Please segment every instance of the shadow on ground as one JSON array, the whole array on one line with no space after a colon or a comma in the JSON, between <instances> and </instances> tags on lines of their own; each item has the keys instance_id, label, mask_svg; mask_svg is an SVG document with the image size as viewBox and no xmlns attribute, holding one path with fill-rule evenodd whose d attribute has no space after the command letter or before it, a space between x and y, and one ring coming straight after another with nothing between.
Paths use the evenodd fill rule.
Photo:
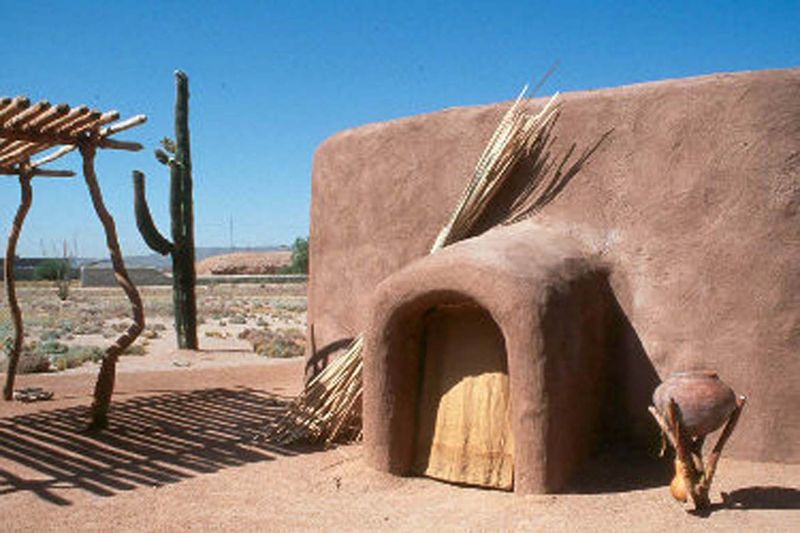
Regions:
<instances>
[{"instance_id":1,"label":"shadow on ground","mask_svg":"<svg viewBox=\"0 0 800 533\"><path fill-rule=\"evenodd\" d=\"M723 505L726 507L738 509L769 509L773 510L784 509L800 510L800 490L795 488L775 486L755 486L735 490L729 493L722 493Z\"/></svg>"},{"instance_id":2,"label":"shadow on ground","mask_svg":"<svg viewBox=\"0 0 800 533\"><path fill-rule=\"evenodd\" d=\"M590 458L577 473L566 492L578 494L594 494L626 492L661 487L668 487L672 476L672 461L657 458L654 453L638 450L623 449L616 451L604 450Z\"/></svg>"},{"instance_id":3,"label":"shadow on ground","mask_svg":"<svg viewBox=\"0 0 800 533\"><path fill-rule=\"evenodd\" d=\"M85 433L88 409L83 406L0 419L0 496L25 490L57 505L71 505L63 495L66 491L78 489L100 496L112 496L121 491L165 485L223 469L310 451L296 448L288 449L272 445L264 440L265 430L275 423L287 409L288 399L249 389L224 389L217 388L183 392L168 392L115 403L111 415L111 428L101 433Z\"/></svg>"},{"instance_id":4,"label":"shadow on ground","mask_svg":"<svg viewBox=\"0 0 800 533\"><path fill-rule=\"evenodd\" d=\"M721 492L722 503L713 503L709 508L705 509L692 511L692 514L700 517L707 518L716 512L728 509L741 510L759 509L764 510L800 510L800 490L795 488L776 486L754 486L735 490L729 493Z\"/></svg>"}]
</instances>

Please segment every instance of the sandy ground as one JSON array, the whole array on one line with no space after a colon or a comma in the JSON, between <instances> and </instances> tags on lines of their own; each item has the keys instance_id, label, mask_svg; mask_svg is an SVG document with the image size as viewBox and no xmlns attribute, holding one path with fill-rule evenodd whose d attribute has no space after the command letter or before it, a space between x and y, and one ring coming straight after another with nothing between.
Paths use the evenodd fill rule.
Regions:
<instances>
[{"instance_id":1,"label":"sandy ground","mask_svg":"<svg viewBox=\"0 0 800 533\"><path fill-rule=\"evenodd\" d=\"M520 497L510 493L454 486L423 478L399 478L379 473L362 464L362 447L357 444L326 450L275 447L260 437L285 408L287 396L297 393L303 370L303 361L266 359L236 349L217 351L207 350L196 353L163 350L163 354L130 359L119 368L111 430L97 436L82 432L95 374L84 370L19 376L18 387L41 386L56 393L52 402L0 404L0 508L7 531L327 530L366 531L390 530L481 531L516 530L572 531L579 530L690 531L711 529L733 531L800 531L800 465L761 464L732 460L722 460L713 492L714 507L708 516L694 516L672 500L665 486L670 474L663 468L628 456L593 460L568 494ZM189 361L192 366L174 366L171 361Z\"/></svg>"}]
</instances>

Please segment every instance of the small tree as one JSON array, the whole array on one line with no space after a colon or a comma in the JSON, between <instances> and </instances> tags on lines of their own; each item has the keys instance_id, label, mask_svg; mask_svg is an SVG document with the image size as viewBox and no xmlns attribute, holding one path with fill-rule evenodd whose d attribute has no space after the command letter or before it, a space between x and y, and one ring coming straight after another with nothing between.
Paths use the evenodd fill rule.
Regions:
<instances>
[{"instance_id":1,"label":"small tree","mask_svg":"<svg viewBox=\"0 0 800 533\"><path fill-rule=\"evenodd\" d=\"M70 268L69 261L66 259L53 258L44 260L37 264L34 269L33 276L35 280L39 281L44 280L57 282L61 280L66 279L69 275Z\"/></svg>"},{"instance_id":2,"label":"small tree","mask_svg":"<svg viewBox=\"0 0 800 533\"><path fill-rule=\"evenodd\" d=\"M57 289L57 293L60 300L65 301L69 296L69 289L70 279L72 275L72 255L68 252L66 240L63 244L63 254L62 258L47 259L38 264L34 269L33 276L35 280L43 280L54 281Z\"/></svg>"},{"instance_id":3,"label":"small tree","mask_svg":"<svg viewBox=\"0 0 800 533\"><path fill-rule=\"evenodd\" d=\"M298 237L293 244L292 249L291 263L282 269L282 273L289 274L308 274L308 268L309 259L308 254L308 239L304 238Z\"/></svg>"}]
</instances>

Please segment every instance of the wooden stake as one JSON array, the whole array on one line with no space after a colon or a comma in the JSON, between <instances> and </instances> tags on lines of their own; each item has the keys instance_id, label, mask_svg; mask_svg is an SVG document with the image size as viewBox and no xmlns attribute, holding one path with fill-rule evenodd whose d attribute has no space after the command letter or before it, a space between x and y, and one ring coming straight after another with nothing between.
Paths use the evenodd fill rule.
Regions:
<instances>
[{"instance_id":1,"label":"wooden stake","mask_svg":"<svg viewBox=\"0 0 800 533\"><path fill-rule=\"evenodd\" d=\"M737 400L737 406L729 418L707 460L703 478L701 482L704 487L706 492L710 489L711 483L715 474L718 461L724 447L736 426L738 420L746 402L746 396L740 396Z\"/></svg>"},{"instance_id":2,"label":"wooden stake","mask_svg":"<svg viewBox=\"0 0 800 533\"><path fill-rule=\"evenodd\" d=\"M48 110L51 108L51 104L46 101L41 101L17 114L8 122L7 126L13 128L21 128L27 123L32 121L38 118Z\"/></svg>"},{"instance_id":3,"label":"wooden stake","mask_svg":"<svg viewBox=\"0 0 800 533\"><path fill-rule=\"evenodd\" d=\"M91 112L88 107L83 105L71 109L68 113L57 120L52 122L45 127L41 128L40 133L53 133L59 130L63 126Z\"/></svg>"},{"instance_id":4,"label":"wooden stake","mask_svg":"<svg viewBox=\"0 0 800 533\"><path fill-rule=\"evenodd\" d=\"M55 126L61 122L68 119L77 111L73 109L70 113L61 117L44 127L38 130L10 128L0 124L0 138L16 141L25 141L41 145L38 151L45 150L56 144L75 145L79 143L81 137L86 135L86 130L102 125L104 120L107 120L114 115L107 115L105 119L101 114L91 118L84 113L79 118L70 120L71 124L67 125ZM142 149L142 145L138 143L106 138L123 129L129 129L147 121L146 117L140 115L104 130L105 135L95 135L95 141L98 147L120 150L138 151ZM19 153L28 150L28 145L20 145ZM6 154L10 151L4 150Z\"/></svg>"},{"instance_id":5,"label":"wooden stake","mask_svg":"<svg viewBox=\"0 0 800 533\"><path fill-rule=\"evenodd\" d=\"M41 169L35 167L31 165L30 175L33 177L47 177L62 178L73 177L75 176L75 172L67 170ZM0 175L11 175L18 176L20 173L20 168L18 167L0 167Z\"/></svg>"},{"instance_id":6,"label":"wooden stake","mask_svg":"<svg viewBox=\"0 0 800 533\"><path fill-rule=\"evenodd\" d=\"M99 135L102 137L106 137L137 126L146 122L148 118L144 115L137 115L119 123L112 125L101 130Z\"/></svg>"},{"instance_id":7,"label":"wooden stake","mask_svg":"<svg viewBox=\"0 0 800 533\"><path fill-rule=\"evenodd\" d=\"M101 116L101 111L94 110L80 117L63 125L56 130L56 134L69 135L77 135L88 129L91 129L91 125L92 125L99 120Z\"/></svg>"},{"instance_id":8,"label":"wooden stake","mask_svg":"<svg viewBox=\"0 0 800 533\"><path fill-rule=\"evenodd\" d=\"M674 498L685 503L690 496L697 511L707 509L710 505L709 492L720 456L724 446L735 428L746 400L744 396L739 396L735 409L728 418L717 442L704 465L702 454L702 449L705 436L692 438L684 431L680 410L674 400L670 400L664 417L653 406L648 409L676 451L675 466L675 477L669 487Z\"/></svg>"},{"instance_id":9,"label":"wooden stake","mask_svg":"<svg viewBox=\"0 0 800 533\"><path fill-rule=\"evenodd\" d=\"M49 110L27 124L25 128L29 130L33 130L42 128L53 122L59 118L65 115L69 112L70 108L67 104L62 103L48 109Z\"/></svg>"},{"instance_id":10,"label":"wooden stake","mask_svg":"<svg viewBox=\"0 0 800 533\"><path fill-rule=\"evenodd\" d=\"M140 143L128 141L123 141L112 139L108 139L104 138L97 141L97 146L101 148L122 150L131 151L139 151L143 149L143 147Z\"/></svg>"},{"instance_id":11,"label":"wooden stake","mask_svg":"<svg viewBox=\"0 0 800 533\"><path fill-rule=\"evenodd\" d=\"M13 99L0 113L0 126L9 118L15 115L20 111L26 108L30 105L30 101L27 97L19 96Z\"/></svg>"},{"instance_id":12,"label":"wooden stake","mask_svg":"<svg viewBox=\"0 0 800 533\"><path fill-rule=\"evenodd\" d=\"M0 142L0 156L3 156L12 152L13 152L26 144L25 141L17 141L12 138L8 138Z\"/></svg>"},{"instance_id":13,"label":"wooden stake","mask_svg":"<svg viewBox=\"0 0 800 533\"><path fill-rule=\"evenodd\" d=\"M78 148L74 145L69 146L63 146L54 152L37 160L33 162L33 167L39 167L43 165L51 162L72 152Z\"/></svg>"},{"instance_id":14,"label":"wooden stake","mask_svg":"<svg viewBox=\"0 0 800 533\"><path fill-rule=\"evenodd\" d=\"M4 267L6 293L14 330L13 341L8 354L8 365L3 395L6 401L12 401L15 377L20 355L23 347L23 338L24 334L21 310L16 297L14 272L13 267L16 248L23 224L32 203L32 191L30 169L26 166L20 170L19 178L21 194L20 203L13 221L7 244Z\"/></svg>"},{"instance_id":15,"label":"wooden stake","mask_svg":"<svg viewBox=\"0 0 800 533\"><path fill-rule=\"evenodd\" d=\"M48 143L23 143L21 146L10 152L0 156L0 165L9 166L22 162L35 153L49 148Z\"/></svg>"},{"instance_id":16,"label":"wooden stake","mask_svg":"<svg viewBox=\"0 0 800 533\"><path fill-rule=\"evenodd\" d=\"M145 322L142 302L138 291L128 275L118 241L114 221L105 206L94 168L94 160L96 153L96 146L87 138L79 147L83 160L83 173L96 212L105 230L107 244L117 283L124 291L131 304L133 322L123 334L119 336L113 344L107 348L103 358L94 391L94 398L91 408L90 429L105 429L108 424L108 412L114 387L116 364L120 354L133 343L143 329Z\"/></svg>"}]
</instances>

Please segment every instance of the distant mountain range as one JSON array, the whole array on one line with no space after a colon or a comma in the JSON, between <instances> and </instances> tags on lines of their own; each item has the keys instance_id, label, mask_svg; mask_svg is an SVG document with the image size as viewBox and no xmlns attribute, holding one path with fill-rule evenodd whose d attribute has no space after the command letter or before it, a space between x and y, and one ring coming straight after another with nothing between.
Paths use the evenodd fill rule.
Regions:
<instances>
[{"instance_id":1,"label":"distant mountain range","mask_svg":"<svg viewBox=\"0 0 800 533\"><path fill-rule=\"evenodd\" d=\"M287 245L280 245L278 246L268 246L239 248L221 247L196 247L195 251L196 261L200 261L209 257L232 253L251 252L263 252L289 250L292 248ZM149 267L156 268L160 270L167 270L171 269L172 265L170 256L163 256L153 253L146 255L142 255L124 256L125 264L129 267ZM94 258L75 258L72 263L79 267L84 265L103 266L110 266L110 260L106 258L102 259Z\"/></svg>"}]
</instances>

